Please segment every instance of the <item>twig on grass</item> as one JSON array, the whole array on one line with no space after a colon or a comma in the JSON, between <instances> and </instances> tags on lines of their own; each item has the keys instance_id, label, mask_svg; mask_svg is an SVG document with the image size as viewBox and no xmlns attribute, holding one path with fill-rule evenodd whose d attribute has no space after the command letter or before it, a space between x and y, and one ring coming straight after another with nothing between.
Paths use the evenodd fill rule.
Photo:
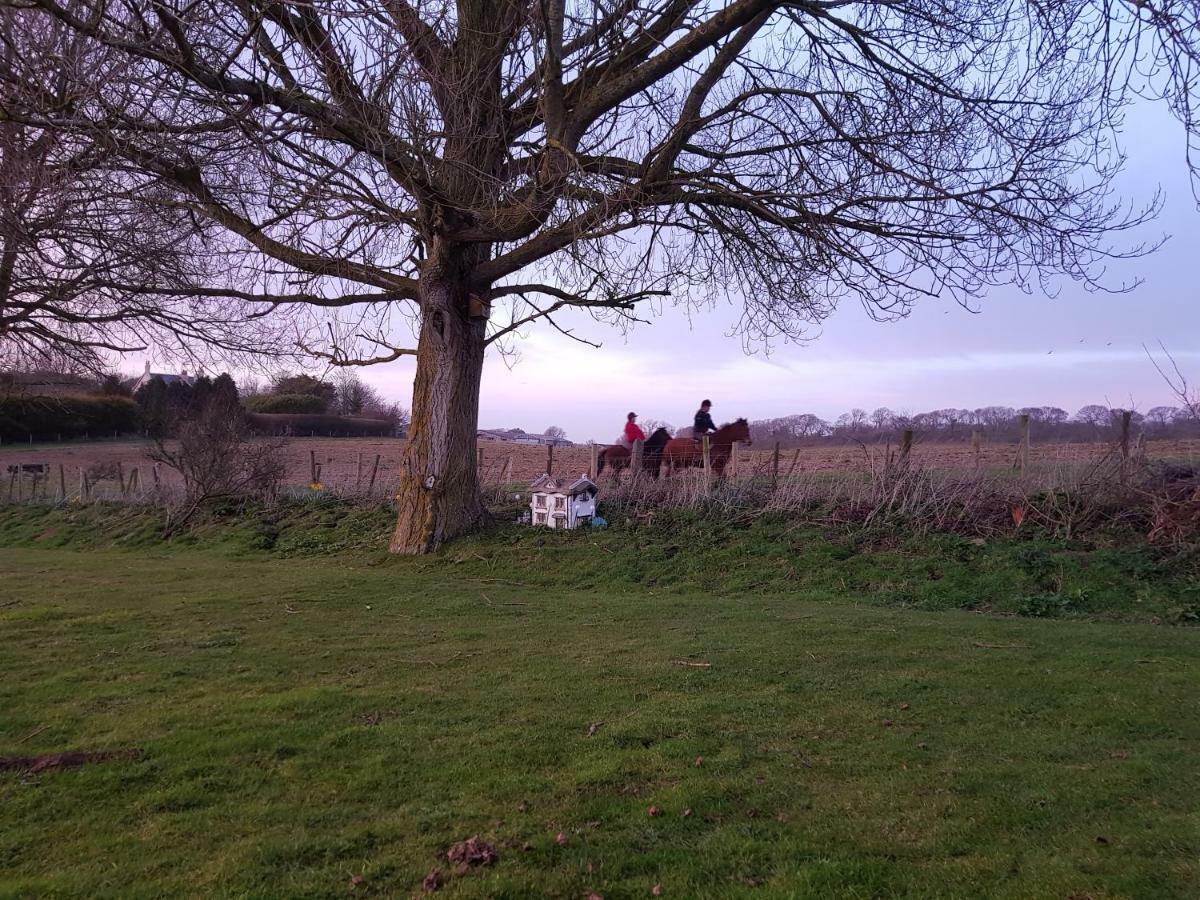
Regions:
<instances>
[{"instance_id":1,"label":"twig on grass","mask_svg":"<svg viewBox=\"0 0 1200 900\"><path fill-rule=\"evenodd\" d=\"M1028 645L1020 644L1001 644L981 642L973 642L973 646L977 648L988 649L1028 649Z\"/></svg>"},{"instance_id":2,"label":"twig on grass","mask_svg":"<svg viewBox=\"0 0 1200 900\"><path fill-rule=\"evenodd\" d=\"M677 658L671 660L672 664L679 666L697 668L711 668L711 663L706 661L692 660Z\"/></svg>"},{"instance_id":3,"label":"twig on grass","mask_svg":"<svg viewBox=\"0 0 1200 900\"><path fill-rule=\"evenodd\" d=\"M50 724L44 724L33 731L15 743L19 744L23 744L35 736L50 728Z\"/></svg>"}]
</instances>

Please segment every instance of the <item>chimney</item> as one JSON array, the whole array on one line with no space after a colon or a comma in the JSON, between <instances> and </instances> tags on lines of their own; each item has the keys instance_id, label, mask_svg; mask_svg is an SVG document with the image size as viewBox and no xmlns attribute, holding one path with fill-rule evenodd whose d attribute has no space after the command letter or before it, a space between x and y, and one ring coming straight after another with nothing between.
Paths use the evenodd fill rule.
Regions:
<instances>
[{"instance_id":1,"label":"chimney","mask_svg":"<svg viewBox=\"0 0 1200 900\"><path fill-rule=\"evenodd\" d=\"M144 374L149 375L151 371L151 364L149 360L145 361Z\"/></svg>"},{"instance_id":2,"label":"chimney","mask_svg":"<svg viewBox=\"0 0 1200 900\"><path fill-rule=\"evenodd\" d=\"M186 369L186 368L181 370L181 377L185 379L188 377L188 373Z\"/></svg>"}]
</instances>

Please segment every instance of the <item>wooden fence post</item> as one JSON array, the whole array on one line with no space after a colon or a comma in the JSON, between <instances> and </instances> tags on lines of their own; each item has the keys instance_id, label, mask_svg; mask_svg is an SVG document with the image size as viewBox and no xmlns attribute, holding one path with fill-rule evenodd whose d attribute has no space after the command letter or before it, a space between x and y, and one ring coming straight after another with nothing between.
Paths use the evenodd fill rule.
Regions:
<instances>
[{"instance_id":1,"label":"wooden fence post","mask_svg":"<svg viewBox=\"0 0 1200 900\"><path fill-rule=\"evenodd\" d=\"M729 472L730 478L736 480L739 464L738 459L741 442L735 440L731 445L731 453L729 463Z\"/></svg>"},{"instance_id":2,"label":"wooden fence post","mask_svg":"<svg viewBox=\"0 0 1200 900\"><path fill-rule=\"evenodd\" d=\"M510 454L506 459L501 470L501 483L507 485L512 476L512 464L513 458Z\"/></svg>"},{"instance_id":3,"label":"wooden fence post","mask_svg":"<svg viewBox=\"0 0 1200 900\"><path fill-rule=\"evenodd\" d=\"M83 468L79 466L79 497L81 503L86 499L86 480Z\"/></svg>"},{"instance_id":4,"label":"wooden fence post","mask_svg":"<svg viewBox=\"0 0 1200 900\"><path fill-rule=\"evenodd\" d=\"M797 448L794 453L792 460L785 478L790 478L796 467L801 453L801 449Z\"/></svg>"},{"instance_id":5,"label":"wooden fence post","mask_svg":"<svg viewBox=\"0 0 1200 900\"><path fill-rule=\"evenodd\" d=\"M60 498L62 501L66 501L67 495L65 485L65 473L63 465L60 463L58 466L60 494Z\"/></svg>"},{"instance_id":6,"label":"wooden fence post","mask_svg":"<svg viewBox=\"0 0 1200 900\"><path fill-rule=\"evenodd\" d=\"M310 484L318 483L319 479L319 475L317 463L316 464L315 450L310 449Z\"/></svg>"},{"instance_id":7,"label":"wooden fence post","mask_svg":"<svg viewBox=\"0 0 1200 900\"><path fill-rule=\"evenodd\" d=\"M1030 454L1030 416L1026 414L1019 415L1020 435L1020 444L1018 449L1017 468L1023 475L1028 471Z\"/></svg>"},{"instance_id":8,"label":"wooden fence post","mask_svg":"<svg viewBox=\"0 0 1200 900\"><path fill-rule=\"evenodd\" d=\"M777 488L780 458L780 442L776 441L774 445L772 464L772 486L773 490Z\"/></svg>"},{"instance_id":9,"label":"wooden fence post","mask_svg":"<svg viewBox=\"0 0 1200 900\"><path fill-rule=\"evenodd\" d=\"M902 430L900 449L900 462L901 466L907 466L913 443L913 431L909 429Z\"/></svg>"},{"instance_id":10,"label":"wooden fence post","mask_svg":"<svg viewBox=\"0 0 1200 900\"><path fill-rule=\"evenodd\" d=\"M971 435L971 444L973 452L974 465L977 470L981 464L981 436L979 430L972 430Z\"/></svg>"},{"instance_id":11,"label":"wooden fence post","mask_svg":"<svg viewBox=\"0 0 1200 900\"><path fill-rule=\"evenodd\" d=\"M1120 473L1121 481L1124 482L1128 474L1130 459L1130 442L1131 420L1132 413L1128 410L1124 410L1121 415L1120 436L1120 443L1121 465Z\"/></svg>"},{"instance_id":12,"label":"wooden fence post","mask_svg":"<svg viewBox=\"0 0 1200 900\"><path fill-rule=\"evenodd\" d=\"M702 436L702 459L704 478L704 487L706 496L710 495L711 485L711 466L710 439L708 435Z\"/></svg>"},{"instance_id":13,"label":"wooden fence post","mask_svg":"<svg viewBox=\"0 0 1200 900\"><path fill-rule=\"evenodd\" d=\"M363 455L361 451L357 455L357 463L355 489L356 493L361 491L361 486L363 463Z\"/></svg>"},{"instance_id":14,"label":"wooden fence post","mask_svg":"<svg viewBox=\"0 0 1200 900\"><path fill-rule=\"evenodd\" d=\"M367 495L371 496L375 482L381 456L381 454L376 454L369 481Z\"/></svg>"}]
</instances>

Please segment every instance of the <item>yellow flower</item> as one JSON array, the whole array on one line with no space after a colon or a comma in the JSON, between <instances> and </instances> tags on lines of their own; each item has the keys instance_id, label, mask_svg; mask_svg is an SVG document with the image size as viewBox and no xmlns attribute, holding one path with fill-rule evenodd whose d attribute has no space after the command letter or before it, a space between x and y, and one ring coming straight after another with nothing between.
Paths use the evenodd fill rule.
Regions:
<instances>
[{"instance_id":1,"label":"yellow flower","mask_svg":"<svg viewBox=\"0 0 1200 900\"><path fill-rule=\"evenodd\" d=\"M310 486L311 490L318 492L323 490L323 485L319 482L313 482Z\"/></svg>"}]
</instances>

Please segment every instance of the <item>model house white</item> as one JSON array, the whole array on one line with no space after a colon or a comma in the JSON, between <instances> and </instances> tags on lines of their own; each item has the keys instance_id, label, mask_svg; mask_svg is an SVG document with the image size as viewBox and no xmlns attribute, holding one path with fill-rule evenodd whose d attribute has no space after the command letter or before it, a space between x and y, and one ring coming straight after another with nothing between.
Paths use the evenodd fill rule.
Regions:
<instances>
[{"instance_id":1,"label":"model house white","mask_svg":"<svg viewBox=\"0 0 1200 900\"><path fill-rule=\"evenodd\" d=\"M532 524L558 529L570 529L589 524L596 513L596 496L599 488L584 474L575 479L558 478L543 474L531 484L531 506Z\"/></svg>"}]
</instances>

